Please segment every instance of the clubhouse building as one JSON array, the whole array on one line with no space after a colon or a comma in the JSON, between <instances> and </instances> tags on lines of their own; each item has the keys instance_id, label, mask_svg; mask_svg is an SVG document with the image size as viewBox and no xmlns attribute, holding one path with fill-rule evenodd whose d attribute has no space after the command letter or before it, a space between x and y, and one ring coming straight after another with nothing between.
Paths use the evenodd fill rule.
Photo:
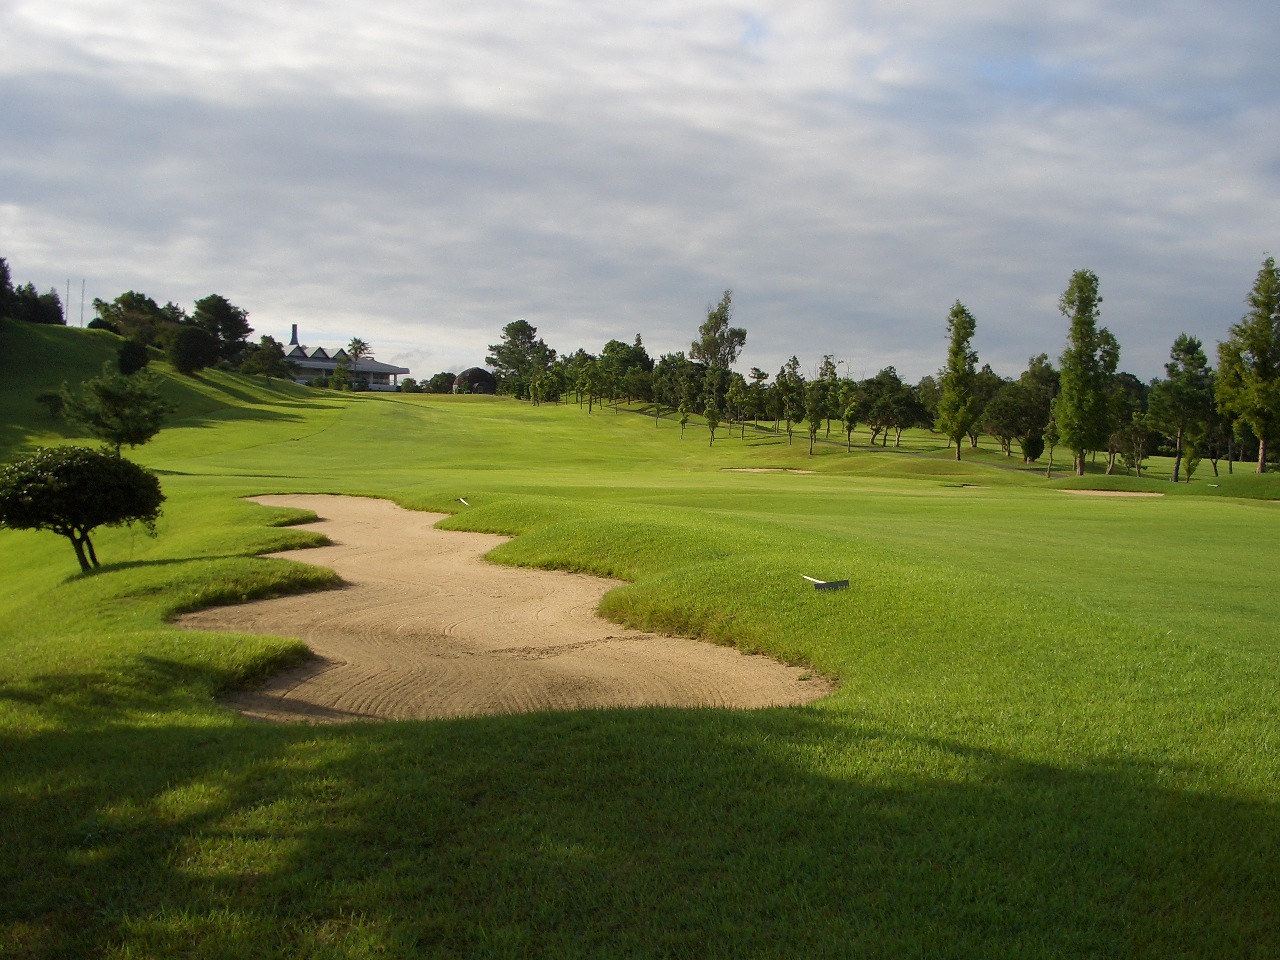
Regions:
<instances>
[{"instance_id":1,"label":"clubhouse building","mask_svg":"<svg viewBox=\"0 0 1280 960\"><path fill-rule=\"evenodd\" d=\"M297 324L293 324L291 340L286 350L286 359L297 366L296 382L305 384L317 378L332 376L340 362L346 361L349 374L354 382L362 382L369 391L395 392L399 386L399 377L410 373L409 369L380 362L368 357L363 358L353 365L344 348L338 348L330 353L322 347L309 348L299 343Z\"/></svg>"}]
</instances>

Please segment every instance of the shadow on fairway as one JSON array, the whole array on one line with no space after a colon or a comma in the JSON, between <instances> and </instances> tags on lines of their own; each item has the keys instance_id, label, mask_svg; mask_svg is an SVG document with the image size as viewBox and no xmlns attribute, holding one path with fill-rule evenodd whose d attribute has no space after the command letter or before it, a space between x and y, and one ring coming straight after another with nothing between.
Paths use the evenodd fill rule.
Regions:
<instances>
[{"instance_id":1,"label":"shadow on fairway","mask_svg":"<svg viewBox=\"0 0 1280 960\"><path fill-rule=\"evenodd\" d=\"M1077 769L1047 766L970 745L891 731L823 710L719 711L605 711L421 723L288 727L213 722L157 725L154 718L176 695L218 686L212 672L151 659L131 678L47 678L0 699L39 711L66 729L3 738L3 948L35 957L100 953L221 955L746 956L1267 956L1280 946L1280 808L1163 788L1142 764L1102 763Z\"/></svg>"}]
</instances>

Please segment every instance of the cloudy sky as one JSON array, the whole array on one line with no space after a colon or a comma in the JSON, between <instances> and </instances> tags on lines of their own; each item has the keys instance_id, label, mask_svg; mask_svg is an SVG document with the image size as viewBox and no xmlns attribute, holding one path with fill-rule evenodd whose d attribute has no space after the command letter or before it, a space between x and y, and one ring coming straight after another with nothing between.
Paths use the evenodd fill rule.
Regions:
<instances>
[{"instance_id":1,"label":"cloudy sky","mask_svg":"<svg viewBox=\"0 0 1280 960\"><path fill-rule=\"evenodd\" d=\"M377 357L424 375L479 363L506 323L524 317L561 353L641 334L652 355L687 348L710 303L732 287L736 322L749 332L739 367L774 371L794 352L807 370L831 353L855 376L893 364L911 380L938 369L945 355L945 315L957 298L977 317L976 350L1000 372L1015 376L1033 353L1060 354L1067 330L1056 301L1077 267L1100 274L1103 319L1122 343L1121 366L1145 378L1159 374L1174 337L1186 330L1213 346L1237 318L1265 253L1280 253L1280 4L1258 0L1027 3L1023 0L786 2L319 0L0 0L0 249L17 281L71 291L70 320L79 323L82 279L89 301L133 289L184 305L215 291L248 310L255 330L284 340L295 322L309 345L369 340Z\"/></svg>"}]
</instances>

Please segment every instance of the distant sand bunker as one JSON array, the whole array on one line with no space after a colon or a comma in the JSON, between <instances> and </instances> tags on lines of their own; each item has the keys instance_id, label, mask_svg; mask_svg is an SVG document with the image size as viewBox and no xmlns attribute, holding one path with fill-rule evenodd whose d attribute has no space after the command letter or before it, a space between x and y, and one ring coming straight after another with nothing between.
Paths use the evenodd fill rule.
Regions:
<instances>
[{"instance_id":1,"label":"distant sand bunker","mask_svg":"<svg viewBox=\"0 0 1280 960\"><path fill-rule=\"evenodd\" d=\"M1155 492L1073 489L1066 489L1061 492L1077 495L1086 496L1132 498L1153 498L1164 497L1163 493Z\"/></svg>"},{"instance_id":2,"label":"distant sand bunker","mask_svg":"<svg viewBox=\"0 0 1280 960\"><path fill-rule=\"evenodd\" d=\"M748 468L721 468L725 472L764 473L779 473L812 474L816 472L812 470L796 468L781 468L752 467Z\"/></svg>"},{"instance_id":3,"label":"distant sand bunker","mask_svg":"<svg viewBox=\"0 0 1280 960\"><path fill-rule=\"evenodd\" d=\"M303 666L276 676L262 689L233 694L226 702L250 716L277 721L328 722L361 719L411 719L600 707L703 706L749 708L807 703L829 692L833 684L805 670L709 643L626 630L595 615L596 605L616 581L564 573L504 567L480 559L507 537L433 529L443 515L405 510L388 501L352 497L288 495L254 498L260 504L314 510L322 519L303 528L326 533L333 545L270 555L332 567L349 585L341 589L206 610L183 616L176 622L190 628L291 636L305 641L316 656Z\"/></svg>"}]
</instances>

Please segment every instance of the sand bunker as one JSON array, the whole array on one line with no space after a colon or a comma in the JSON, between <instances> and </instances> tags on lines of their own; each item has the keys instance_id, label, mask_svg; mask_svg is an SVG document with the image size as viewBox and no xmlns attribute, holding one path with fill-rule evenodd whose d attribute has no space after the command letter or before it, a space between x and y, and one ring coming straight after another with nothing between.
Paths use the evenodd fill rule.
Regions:
<instances>
[{"instance_id":1,"label":"sand bunker","mask_svg":"<svg viewBox=\"0 0 1280 960\"><path fill-rule=\"evenodd\" d=\"M722 468L723 472L765 473L783 473L806 474L812 474L816 472L812 470L795 468L777 468L751 467L749 468Z\"/></svg>"},{"instance_id":2,"label":"sand bunker","mask_svg":"<svg viewBox=\"0 0 1280 960\"><path fill-rule=\"evenodd\" d=\"M1077 495L1103 497L1140 498L1153 498L1164 497L1163 493L1153 492L1074 489L1066 489L1061 492Z\"/></svg>"},{"instance_id":3,"label":"sand bunker","mask_svg":"<svg viewBox=\"0 0 1280 960\"><path fill-rule=\"evenodd\" d=\"M305 641L316 656L305 665L277 676L261 689L236 693L226 702L250 716L279 721L328 722L361 719L409 719L603 707L670 706L756 707L805 704L832 690L831 683L803 669L707 643L628 630L596 616L596 605L616 581L564 573L504 567L481 560L482 555L508 538L433 529L443 515L405 510L388 501L339 496L289 495L254 498L259 504L313 509L322 520L304 527L327 534L333 545L271 555L332 567L349 585L341 589L200 611L177 619L183 627L292 636Z\"/></svg>"}]
</instances>

